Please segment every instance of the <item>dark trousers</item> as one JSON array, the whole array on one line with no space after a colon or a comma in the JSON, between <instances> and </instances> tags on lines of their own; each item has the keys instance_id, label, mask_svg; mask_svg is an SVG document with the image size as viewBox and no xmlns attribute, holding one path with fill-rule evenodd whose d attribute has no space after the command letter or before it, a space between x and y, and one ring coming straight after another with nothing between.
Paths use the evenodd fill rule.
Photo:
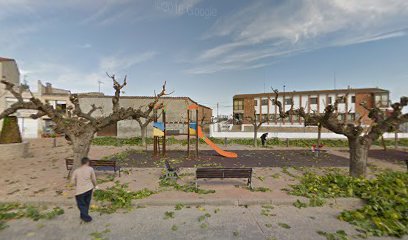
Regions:
<instances>
[{"instance_id":1,"label":"dark trousers","mask_svg":"<svg viewBox=\"0 0 408 240\"><path fill-rule=\"evenodd\" d=\"M92 217L88 215L91 200L92 196L92 191L93 191L92 189L86 192L75 196L78 208L80 211L80 218L86 222L88 222L92 220Z\"/></svg>"},{"instance_id":2,"label":"dark trousers","mask_svg":"<svg viewBox=\"0 0 408 240\"><path fill-rule=\"evenodd\" d=\"M262 146L265 146L266 140L266 139L261 138Z\"/></svg>"}]
</instances>

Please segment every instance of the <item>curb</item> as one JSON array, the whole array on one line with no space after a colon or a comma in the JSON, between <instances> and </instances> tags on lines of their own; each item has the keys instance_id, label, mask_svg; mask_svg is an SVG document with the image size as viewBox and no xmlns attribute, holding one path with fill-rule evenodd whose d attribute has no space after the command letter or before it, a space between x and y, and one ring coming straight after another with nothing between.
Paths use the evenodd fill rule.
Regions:
<instances>
[{"instance_id":1,"label":"curb","mask_svg":"<svg viewBox=\"0 0 408 240\"><path fill-rule=\"evenodd\" d=\"M135 207L142 207L169 206L173 206L177 204L181 204L189 206L203 205L210 206L246 206L263 205L286 206L292 206L295 201L299 200L303 202L308 202L309 200L303 197L297 197L293 198L271 199L201 199L179 200L154 200L147 198L145 199L133 200L131 204ZM9 200L0 200L0 203L4 203L17 202L24 204L37 205L46 205L71 206L76 206L74 198L69 200L59 200L55 201L45 200L19 200L15 201ZM326 204L324 205L333 204L343 206L350 206L361 205L365 202L363 200L356 198L336 198L334 199L326 199Z\"/></svg>"}]
</instances>

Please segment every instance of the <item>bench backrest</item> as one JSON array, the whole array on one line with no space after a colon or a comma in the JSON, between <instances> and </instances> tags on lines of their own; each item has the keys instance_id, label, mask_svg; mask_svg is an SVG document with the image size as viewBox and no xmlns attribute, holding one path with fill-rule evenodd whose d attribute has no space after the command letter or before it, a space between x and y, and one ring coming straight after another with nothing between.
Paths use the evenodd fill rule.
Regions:
<instances>
[{"instance_id":1,"label":"bench backrest","mask_svg":"<svg viewBox=\"0 0 408 240\"><path fill-rule=\"evenodd\" d=\"M110 166L115 167L116 165L116 161L112 160L90 160L90 166ZM65 158L67 167L73 165L73 159L71 158Z\"/></svg>"},{"instance_id":2,"label":"bench backrest","mask_svg":"<svg viewBox=\"0 0 408 240\"><path fill-rule=\"evenodd\" d=\"M196 171L196 178L250 178L252 175L252 168L198 168Z\"/></svg>"},{"instance_id":3,"label":"bench backrest","mask_svg":"<svg viewBox=\"0 0 408 240\"><path fill-rule=\"evenodd\" d=\"M90 160L90 166L116 166L116 161L110 160Z\"/></svg>"}]
</instances>

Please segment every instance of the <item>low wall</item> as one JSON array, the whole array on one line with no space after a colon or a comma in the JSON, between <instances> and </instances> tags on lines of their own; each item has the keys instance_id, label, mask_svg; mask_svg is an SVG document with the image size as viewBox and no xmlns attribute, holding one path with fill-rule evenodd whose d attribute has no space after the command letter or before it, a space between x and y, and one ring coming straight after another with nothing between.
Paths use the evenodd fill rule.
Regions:
<instances>
[{"instance_id":1,"label":"low wall","mask_svg":"<svg viewBox=\"0 0 408 240\"><path fill-rule=\"evenodd\" d=\"M303 132L268 132L268 138L276 138L287 139L285 138L294 139L317 139L317 133ZM216 138L253 138L254 132L221 132L213 131L213 128L210 127L210 136ZM331 132L326 133L321 133L321 139L346 139L345 135L338 134ZM386 133L383 135L385 139L395 139L395 133ZM408 138L408 133L398 133L398 138ZM259 131L258 134L258 138L265 132Z\"/></svg>"},{"instance_id":2,"label":"low wall","mask_svg":"<svg viewBox=\"0 0 408 240\"><path fill-rule=\"evenodd\" d=\"M0 144L0 150L1 154L0 155L0 159L10 160L14 158L20 158L24 157L28 155L28 150L29 144L28 142L24 142L22 143L2 144Z\"/></svg>"}]
</instances>

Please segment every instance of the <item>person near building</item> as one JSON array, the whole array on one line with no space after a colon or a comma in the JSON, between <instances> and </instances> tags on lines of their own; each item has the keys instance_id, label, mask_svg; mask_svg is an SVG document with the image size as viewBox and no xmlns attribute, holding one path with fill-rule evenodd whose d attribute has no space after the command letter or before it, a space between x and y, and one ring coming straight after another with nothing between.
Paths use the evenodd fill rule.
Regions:
<instances>
[{"instance_id":1,"label":"person near building","mask_svg":"<svg viewBox=\"0 0 408 240\"><path fill-rule=\"evenodd\" d=\"M262 134L260 138L261 138L262 146L265 147L266 141L266 139L268 135L268 133L263 133L265 134Z\"/></svg>"}]
</instances>

